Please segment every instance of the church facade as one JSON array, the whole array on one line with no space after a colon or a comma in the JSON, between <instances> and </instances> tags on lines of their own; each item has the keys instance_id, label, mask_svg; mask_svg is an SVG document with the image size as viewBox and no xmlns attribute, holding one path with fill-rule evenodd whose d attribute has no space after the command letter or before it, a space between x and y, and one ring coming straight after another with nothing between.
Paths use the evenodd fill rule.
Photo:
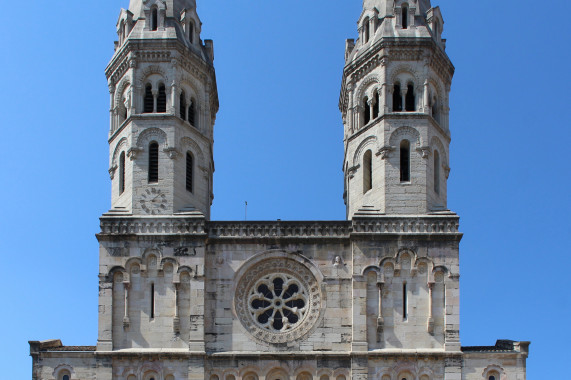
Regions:
<instances>
[{"instance_id":1,"label":"church facade","mask_svg":"<svg viewBox=\"0 0 571 380\"><path fill-rule=\"evenodd\" d=\"M525 380L529 342L498 340L494 346L462 347L460 337L459 216L447 209L447 181L449 173L449 95L454 68L445 51L442 13L427 0L364 0L357 40L347 40L340 103L344 127L344 181L347 218L341 221L210 221L210 208L213 197L213 129L218 107L213 42L201 39L201 24L194 0L131 0L129 9L119 12L115 53L106 70L110 93L109 171L112 184L112 209L101 217L99 280L99 326L96 346L64 346L60 340L30 342L34 380L449 380Z\"/></svg>"}]
</instances>

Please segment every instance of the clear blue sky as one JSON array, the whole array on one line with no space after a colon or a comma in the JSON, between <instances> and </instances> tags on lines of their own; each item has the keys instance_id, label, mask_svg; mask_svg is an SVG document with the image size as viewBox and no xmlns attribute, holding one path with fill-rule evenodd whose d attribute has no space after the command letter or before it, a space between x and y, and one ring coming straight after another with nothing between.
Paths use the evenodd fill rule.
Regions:
<instances>
[{"instance_id":1,"label":"clear blue sky","mask_svg":"<svg viewBox=\"0 0 571 380\"><path fill-rule=\"evenodd\" d=\"M568 378L570 329L570 197L569 144L571 140L569 110L571 36L566 17L571 11L570 2L558 2L556 6L529 0L482 1L434 0L444 13L448 53L456 67L451 96L451 174L449 182L449 207L461 216L461 229L465 234L461 247L461 337L463 345L493 345L498 338L532 341L528 370L529 379ZM0 360L4 378L25 379L32 375L27 341L60 338L67 345L95 345L97 336L98 247L94 234L98 232L98 217L110 207L107 140L109 99L104 69L112 55L119 7L127 7L128 1L92 1L34 0L5 2L0 17L0 35L2 79L0 123L4 141L0 156L2 179L1 260ZM258 0L197 0L203 27L202 37L214 40L221 107L215 128L215 194L213 220L244 219L244 200L249 202L249 219L343 219L342 124L337 106L346 38L356 38L356 22L361 10L361 0L262 1Z\"/></svg>"}]
</instances>

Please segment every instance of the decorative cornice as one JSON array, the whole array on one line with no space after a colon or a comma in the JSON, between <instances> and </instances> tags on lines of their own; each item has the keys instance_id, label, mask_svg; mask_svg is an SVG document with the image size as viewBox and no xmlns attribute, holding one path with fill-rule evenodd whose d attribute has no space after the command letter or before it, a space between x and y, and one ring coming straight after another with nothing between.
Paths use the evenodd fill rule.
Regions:
<instances>
[{"instance_id":1,"label":"decorative cornice","mask_svg":"<svg viewBox=\"0 0 571 380\"><path fill-rule=\"evenodd\" d=\"M450 213L442 215L408 215L404 216L392 215L379 215L355 218L351 221L230 221L207 222L202 216L177 215L157 217L138 217L130 215L118 215L106 214L100 219L101 225L101 231L100 236L109 235L180 235L202 237L212 239L270 239L274 241L278 239L308 239L312 238L327 239L345 239L352 236L375 235L459 235L459 217L455 214Z\"/></svg>"}]
</instances>

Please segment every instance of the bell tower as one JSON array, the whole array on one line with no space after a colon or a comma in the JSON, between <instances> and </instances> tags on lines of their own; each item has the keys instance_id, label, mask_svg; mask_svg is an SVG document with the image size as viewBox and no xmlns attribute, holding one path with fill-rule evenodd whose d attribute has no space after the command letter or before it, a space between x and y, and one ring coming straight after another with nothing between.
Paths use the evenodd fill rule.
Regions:
<instances>
[{"instance_id":1,"label":"bell tower","mask_svg":"<svg viewBox=\"0 0 571 380\"><path fill-rule=\"evenodd\" d=\"M209 220L213 183L213 128L218 107L217 85L213 63L213 41L201 39L201 23L196 11L196 0L131 0L129 9L121 11L117 25L118 40L115 44L115 53L106 70L110 93L110 174L112 182L112 213L131 214L135 216L185 214L203 215Z\"/></svg>"},{"instance_id":2,"label":"bell tower","mask_svg":"<svg viewBox=\"0 0 571 380\"><path fill-rule=\"evenodd\" d=\"M346 58L339 104L344 124L344 141L345 153L343 167L345 182L345 198L348 219L358 216L373 215L415 215L439 212L447 210L447 180L449 172L449 94L454 68L445 51L446 41L441 38L444 22L438 7L433 8L428 0L364 0L362 13L358 21L359 39L346 41Z\"/></svg>"}]
</instances>

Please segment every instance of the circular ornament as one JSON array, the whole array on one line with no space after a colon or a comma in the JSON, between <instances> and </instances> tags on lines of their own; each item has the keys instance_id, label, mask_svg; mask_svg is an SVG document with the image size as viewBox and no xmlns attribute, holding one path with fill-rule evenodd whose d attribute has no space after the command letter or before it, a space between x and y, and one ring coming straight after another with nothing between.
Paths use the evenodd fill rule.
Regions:
<instances>
[{"instance_id":1,"label":"circular ornament","mask_svg":"<svg viewBox=\"0 0 571 380\"><path fill-rule=\"evenodd\" d=\"M237 316L246 330L256 338L264 342L278 344L295 341L305 336L312 328L319 318L322 298L319 284L312 272L305 266L291 259L269 259L254 265L245 272L238 282L235 295L235 307Z\"/></svg>"}]
</instances>

